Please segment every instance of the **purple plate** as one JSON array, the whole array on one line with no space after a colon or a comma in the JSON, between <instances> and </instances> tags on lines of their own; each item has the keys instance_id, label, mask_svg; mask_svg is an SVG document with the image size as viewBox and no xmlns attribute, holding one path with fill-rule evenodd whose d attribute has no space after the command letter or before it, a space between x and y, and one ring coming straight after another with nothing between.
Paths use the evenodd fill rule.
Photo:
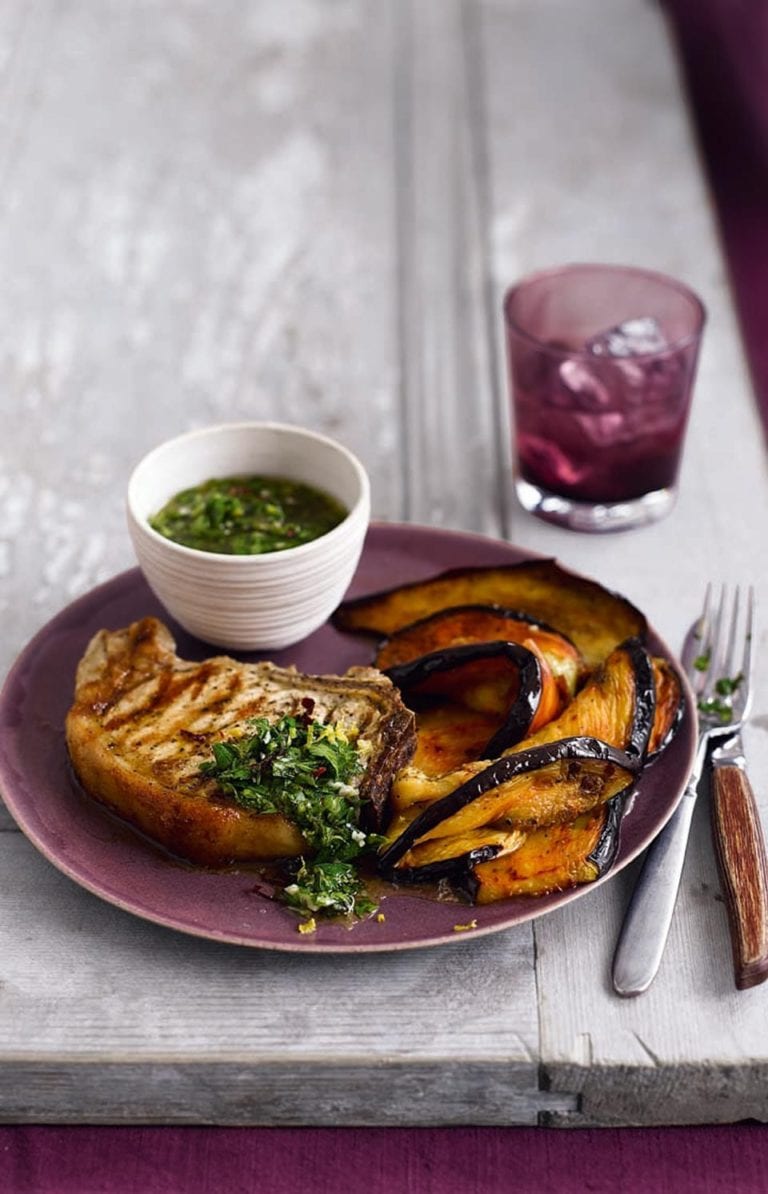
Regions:
<instances>
[{"instance_id":1,"label":"purple plate","mask_svg":"<svg viewBox=\"0 0 768 1194\"><path fill-rule=\"evenodd\" d=\"M315 935L299 935L295 915L257 892L255 874L247 870L205 871L173 861L81 793L69 768L63 725L72 697L75 668L91 636L101 628L118 629L150 613L164 618L176 636L181 657L203 659L212 650L175 626L148 588L138 568L119 575L66 607L37 634L15 663L0 697L0 782L5 801L22 831L50 862L87 890L134 915L187 933L236 944L289 951L318 952L373 952L435 945L457 940L457 926L475 921L474 935L497 931L538 916L584 895L633 859L665 824L679 801L691 767L696 735L689 697L680 730L658 761L642 775L633 807L624 819L619 856L610 874L592 884L543 897L517 897L481 908L395 891L382 897L383 922L374 918L354 924L319 923ZM350 595L358 595L436 574L450 567L506 564L533 557L506 543L473 535L406 525L371 526ZM276 662L310 672L341 672L351 665L370 662L371 641L342 634L327 624L298 646L272 655ZM655 634L649 640L656 654L671 655Z\"/></svg>"}]
</instances>

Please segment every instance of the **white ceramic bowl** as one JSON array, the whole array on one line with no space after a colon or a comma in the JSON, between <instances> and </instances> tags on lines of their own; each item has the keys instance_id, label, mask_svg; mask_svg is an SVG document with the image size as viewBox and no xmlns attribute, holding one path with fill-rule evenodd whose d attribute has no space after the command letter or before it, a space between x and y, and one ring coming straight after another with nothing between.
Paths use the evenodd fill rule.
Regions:
<instances>
[{"instance_id":1,"label":"white ceramic bowl","mask_svg":"<svg viewBox=\"0 0 768 1194\"><path fill-rule=\"evenodd\" d=\"M353 454L332 439L300 427L273 423L248 422L215 426L183 434L156 447L138 463L130 478L127 497L128 528L146 581L172 616L190 633L214 645L245 650L280 649L300 641L320 626L340 602L356 569L370 516L370 487L366 471ZM277 552L244 556L202 551L174 543L151 528L148 519L179 491L210 479L240 474L262 474L285 477L320 488L341 502L349 514L339 525L312 542Z\"/></svg>"}]
</instances>

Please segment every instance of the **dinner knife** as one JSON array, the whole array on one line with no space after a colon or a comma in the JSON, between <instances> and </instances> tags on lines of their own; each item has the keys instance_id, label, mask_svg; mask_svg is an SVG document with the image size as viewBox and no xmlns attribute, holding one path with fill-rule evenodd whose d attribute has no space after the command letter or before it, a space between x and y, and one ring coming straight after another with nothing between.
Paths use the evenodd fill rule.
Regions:
<instances>
[{"instance_id":1,"label":"dinner knife","mask_svg":"<svg viewBox=\"0 0 768 1194\"><path fill-rule=\"evenodd\" d=\"M706 742L699 733L699 742L692 770L684 794L671 818L650 845L624 917L613 961L612 977L615 993L627 997L639 995L648 989L657 974L666 945L679 889L699 784L706 759ZM685 637L681 659L686 675L690 673L700 649L699 625L695 622Z\"/></svg>"}]
</instances>

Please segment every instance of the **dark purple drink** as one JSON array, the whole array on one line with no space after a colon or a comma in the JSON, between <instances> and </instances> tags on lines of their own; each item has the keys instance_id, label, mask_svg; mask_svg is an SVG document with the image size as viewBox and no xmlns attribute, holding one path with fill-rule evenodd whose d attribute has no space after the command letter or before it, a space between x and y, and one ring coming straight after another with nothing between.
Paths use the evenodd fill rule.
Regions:
<instances>
[{"instance_id":1,"label":"dark purple drink","mask_svg":"<svg viewBox=\"0 0 768 1194\"><path fill-rule=\"evenodd\" d=\"M653 520L667 512L673 503L703 319L703 307L688 290L658 275L612 267L575 267L536 276L509 292L505 306L509 360L515 419L516 487L522 504L534 513L572 527L595 530L616 529Z\"/></svg>"},{"instance_id":2,"label":"dark purple drink","mask_svg":"<svg viewBox=\"0 0 768 1194\"><path fill-rule=\"evenodd\" d=\"M531 372L531 363L518 359L535 350L516 347L513 351L518 470L524 480L580 502L625 502L654 491L672 487L676 482L689 404L688 400L695 362L690 348L650 358L585 360L582 352L572 356L557 352L538 373L538 385L523 384Z\"/></svg>"}]
</instances>

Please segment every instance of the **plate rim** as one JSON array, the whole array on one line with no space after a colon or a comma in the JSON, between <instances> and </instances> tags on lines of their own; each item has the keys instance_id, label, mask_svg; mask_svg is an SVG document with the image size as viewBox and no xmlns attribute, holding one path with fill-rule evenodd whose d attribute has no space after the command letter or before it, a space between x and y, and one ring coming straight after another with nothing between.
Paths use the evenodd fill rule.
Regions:
<instances>
[{"instance_id":1,"label":"plate rim","mask_svg":"<svg viewBox=\"0 0 768 1194\"><path fill-rule=\"evenodd\" d=\"M37 630L13 661L0 690L0 795L19 830L48 862L85 891L135 917L190 936L236 946L280 952L324 954L387 953L435 947L465 938L477 938L527 923L585 896L609 881L643 852L673 815L685 792L685 783L680 783L678 792L642 839L621 853L607 873L588 883L543 897L513 897L481 908L500 912L514 901L531 899L525 908L517 904L514 915L474 925L466 932L451 931L422 938L378 942L318 942L312 934L296 935L284 940L262 939L230 930L196 925L157 909L137 905L118 891L106 890L53 849L19 808L13 789L12 764L7 756L6 737L11 728L6 719L6 709L24 671L54 630L67 628L68 621L75 630L83 606L90 611L101 596L146 581L139 567L134 565L115 574L68 602ZM371 551L370 536L384 533L424 536L441 541L459 539L478 547L487 544L494 552L503 549L523 560L558 559L555 555L532 550L486 534L420 524L377 520L371 522L362 552ZM696 750L694 699L686 676L677 658L649 621L647 634L655 649L675 663L682 683L684 708L677 734L681 739L687 730L689 741L685 769L689 773ZM457 917L474 921L473 912L482 906L460 903L445 905L456 909ZM599 580L568 566L568 570L608 588ZM99 812L118 821L108 810L99 808ZM141 834L131 831L141 849ZM220 653L222 649L203 644L209 650ZM195 869L181 865L183 874Z\"/></svg>"}]
</instances>

